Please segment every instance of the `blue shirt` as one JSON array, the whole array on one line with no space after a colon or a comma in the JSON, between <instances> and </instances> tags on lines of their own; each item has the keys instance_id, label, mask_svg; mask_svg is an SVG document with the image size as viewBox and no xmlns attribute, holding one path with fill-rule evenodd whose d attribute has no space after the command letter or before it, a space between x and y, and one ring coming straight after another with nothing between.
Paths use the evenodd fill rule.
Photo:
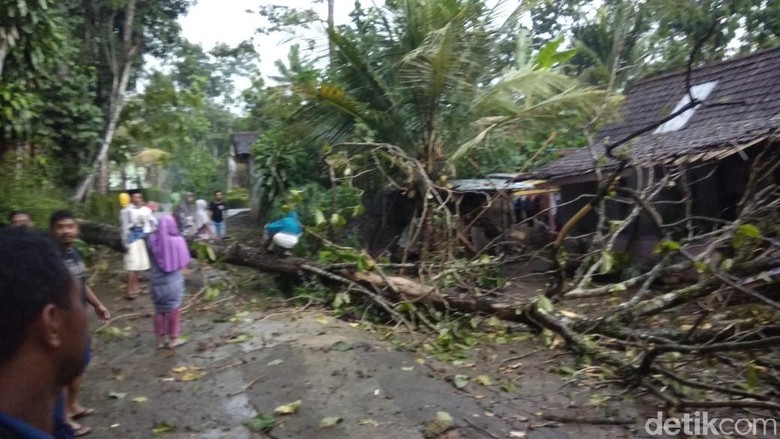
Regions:
<instances>
[{"instance_id":1,"label":"blue shirt","mask_svg":"<svg viewBox=\"0 0 780 439\"><path fill-rule=\"evenodd\" d=\"M288 213L284 218L270 223L265 227L268 233L271 237L277 233L281 232L292 235L299 235L303 233L303 228L298 217L298 213L293 211Z\"/></svg>"},{"instance_id":2,"label":"blue shirt","mask_svg":"<svg viewBox=\"0 0 780 439\"><path fill-rule=\"evenodd\" d=\"M52 439L52 436L30 425L25 422L4 413L0 413L0 438L37 439Z\"/></svg>"}]
</instances>

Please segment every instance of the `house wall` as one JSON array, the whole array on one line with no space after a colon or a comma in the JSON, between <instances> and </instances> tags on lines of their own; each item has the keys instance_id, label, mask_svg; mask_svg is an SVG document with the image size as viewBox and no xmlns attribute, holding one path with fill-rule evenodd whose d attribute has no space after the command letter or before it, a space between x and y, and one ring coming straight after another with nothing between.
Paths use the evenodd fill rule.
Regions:
<instances>
[{"instance_id":1,"label":"house wall","mask_svg":"<svg viewBox=\"0 0 780 439\"><path fill-rule=\"evenodd\" d=\"M745 189L753 159L757 153L757 149L747 151L749 160L745 160L739 154L735 154L717 163L703 164L690 167L686 174L693 200L692 207L692 215L699 217L714 218L730 221L735 219L736 207ZM662 235L648 214L642 212L636 220L622 232L615 242L615 251L628 253L634 261L651 261L658 258L653 252ZM661 191L654 206L667 224L685 220L685 190L679 181ZM560 191L563 205L559 209L561 214L560 221L565 222L590 200L590 196L597 191L596 182L561 184ZM607 200L605 211L608 220L623 220L630 212L632 206L617 201ZM595 232L598 219L596 214L591 212L576 225L569 236L576 236ZM624 177L619 184L624 187L636 188L639 178L645 179L649 178L649 170L644 170ZM710 230L715 224L711 221L694 221L694 226L703 231ZM658 181L665 171L658 166L655 170L654 181ZM676 230L681 233L685 224L681 224Z\"/></svg>"},{"instance_id":2,"label":"house wall","mask_svg":"<svg viewBox=\"0 0 780 439\"><path fill-rule=\"evenodd\" d=\"M558 208L559 216L561 223L565 223L569 219L575 215L580 209L590 201L591 197L597 193L597 183L594 181L589 182L560 185L561 204ZM596 229L598 218L594 212L590 212L578 223L570 233L571 236L593 233Z\"/></svg>"}]
</instances>

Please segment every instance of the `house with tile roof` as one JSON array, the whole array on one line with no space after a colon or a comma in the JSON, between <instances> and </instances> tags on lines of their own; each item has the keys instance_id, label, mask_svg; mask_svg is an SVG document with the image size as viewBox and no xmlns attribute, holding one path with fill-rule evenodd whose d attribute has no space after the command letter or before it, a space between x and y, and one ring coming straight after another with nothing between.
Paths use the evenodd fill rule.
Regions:
<instances>
[{"instance_id":1,"label":"house with tile roof","mask_svg":"<svg viewBox=\"0 0 780 439\"><path fill-rule=\"evenodd\" d=\"M683 172L686 182L664 190L664 205L658 207L666 219L685 216L684 200L689 193L692 200L691 215L709 220L698 222L701 227L713 227L712 219L730 221L736 214L737 204L745 188L751 164L761 149L780 147L780 47L694 69L691 73L688 90L685 71L655 77L639 82L628 92L618 120L606 126L596 135L593 148L585 147L515 179L543 179L560 189L559 223L565 221L591 199L588 195L597 193L597 166L606 175L617 168L618 162L605 156L605 145L618 141L644 128L651 126L689 103L692 96L703 103L627 143L621 153L630 156L630 162L622 174L620 184L635 187L638 181L652 173L657 176L672 172ZM626 241L645 241L641 249L626 249L644 254L657 240L657 232L649 218L639 218ZM606 214L611 219L622 220L627 215L628 203L609 201ZM573 234L586 235L595 231L598 218L592 213L578 224Z\"/></svg>"}]
</instances>

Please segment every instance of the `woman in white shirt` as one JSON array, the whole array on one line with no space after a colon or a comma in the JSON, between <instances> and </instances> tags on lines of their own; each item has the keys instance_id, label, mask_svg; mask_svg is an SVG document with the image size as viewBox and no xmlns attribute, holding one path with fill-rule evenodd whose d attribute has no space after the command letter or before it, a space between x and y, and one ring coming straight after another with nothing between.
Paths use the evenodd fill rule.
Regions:
<instances>
[{"instance_id":1,"label":"woman in white shirt","mask_svg":"<svg viewBox=\"0 0 780 439\"><path fill-rule=\"evenodd\" d=\"M123 242L125 246L124 267L128 273L127 300L133 300L140 294L140 287L138 279L138 272L149 270L150 264L145 240L148 235L154 231L157 219L149 208L145 206L142 194L136 193L131 196L132 204L121 211L120 218Z\"/></svg>"}]
</instances>

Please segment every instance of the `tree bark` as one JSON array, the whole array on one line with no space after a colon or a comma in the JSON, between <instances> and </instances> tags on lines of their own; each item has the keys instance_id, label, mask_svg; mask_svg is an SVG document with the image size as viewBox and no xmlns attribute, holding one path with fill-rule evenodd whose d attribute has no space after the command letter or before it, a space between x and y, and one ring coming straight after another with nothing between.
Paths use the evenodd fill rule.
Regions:
<instances>
[{"instance_id":1,"label":"tree bark","mask_svg":"<svg viewBox=\"0 0 780 439\"><path fill-rule=\"evenodd\" d=\"M86 198L94 182L96 175L98 179L98 188L101 194L106 194L108 187L108 153L116 131L122 111L133 62L140 51L139 43L134 40L134 34L133 30L136 5L136 0L128 0L125 10L125 19L123 30L122 53L118 55L109 50L109 63L112 67L113 81L109 107L109 112L107 124L98 154L93 164L92 169L79 186L73 198L74 201L83 202Z\"/></svg>"},{"instance_id":2,"label":"tree bark","mask_svg":"<svg viewBox=\"0 0 780 439\"><path fill-rule=\"evenodd\" d=\"M501 298L488 296L476 297L472 294L442 293L429 286L412 279L400 276L383 276L374 272L361 272L345 269L343 265L325 266L309 260L294 257L280 258L268 253L264 249L237 244L227 244L220 242L209 243L219 261L234 265L243 266L271 273L296 276L307 273L319 276L326 272L353 282L372 287L389 299L424 303L438 309L494 315L504 320L529 323L523 310L527 303L518 303L508 302ZM89 221L80 221L81 229L81 239L91 244L106 246L118 251L124 252L118 227Z\"/></svg>"}]
</instances>

